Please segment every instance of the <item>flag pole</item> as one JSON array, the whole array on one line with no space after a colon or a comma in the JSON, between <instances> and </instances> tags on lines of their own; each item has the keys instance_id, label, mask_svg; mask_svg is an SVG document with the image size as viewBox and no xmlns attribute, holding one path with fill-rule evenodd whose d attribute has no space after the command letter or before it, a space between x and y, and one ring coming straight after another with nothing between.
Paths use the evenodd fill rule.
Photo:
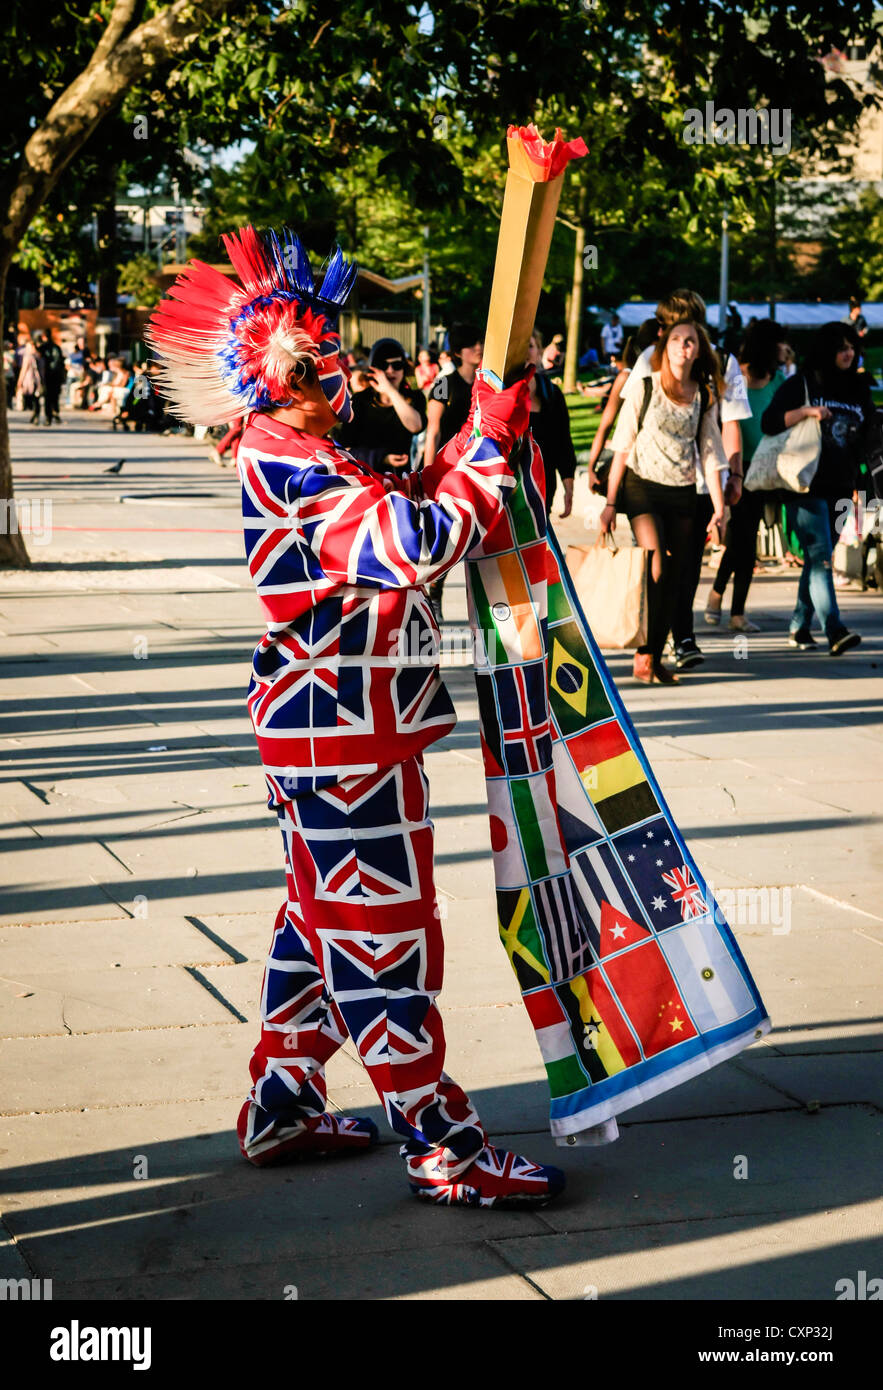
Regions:
<instances>
[{"instance_id":1,"label":"flag pole","mask_svg":"<svg viewBox=\"0 0 883 1390\"><path fill-rule=\"evenodd\" d=\"M523 368L534 323L547 262L563 180L563 172L570 159L584 156L588 150L581 137L566 143L558 129L552 141L544 141L534 125L523 127L510 126L506 135L509 161L484 346L482 373L490 383L500 389Z\"/></svg>"}]
</instances>

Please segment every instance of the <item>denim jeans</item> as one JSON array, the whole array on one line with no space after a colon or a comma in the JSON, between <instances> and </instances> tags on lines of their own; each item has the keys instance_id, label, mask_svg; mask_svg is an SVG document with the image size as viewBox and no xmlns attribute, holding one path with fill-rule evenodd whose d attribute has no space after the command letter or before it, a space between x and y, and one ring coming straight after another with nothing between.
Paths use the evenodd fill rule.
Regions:
<instances>
[{"instance_id":1,"label":"denim jeans","mask_svg":"<svg viewBox=\"0 0 883 1390\"><path fill-rule=\"evenodd\" d=\"M797 601L790 625L791 632L811 628L814 614L818 616L827 638L831 641L843 630L844 626L837 604L833 582L832 561L832 538L829 508L826 499L796 493L785 500L787 526L796 533L804 554L804 563L799 583Z\"/></svg>"}]
</instances>

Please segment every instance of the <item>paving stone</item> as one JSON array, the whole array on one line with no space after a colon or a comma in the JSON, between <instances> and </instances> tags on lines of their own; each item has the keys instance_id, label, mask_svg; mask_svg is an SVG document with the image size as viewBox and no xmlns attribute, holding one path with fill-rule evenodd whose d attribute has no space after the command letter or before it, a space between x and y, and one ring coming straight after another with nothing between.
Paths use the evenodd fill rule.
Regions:
<instances>
[{"instance_id":1,"label":"paving stone","mask_svg":"<svg viewBox=\"0 0 883 1390\"><path fill-rule=\"evenodd\" d=\"M303 1285L303 1296L344 1296L345 1280L335 1272L338 1261L354 1257L359 1276L348 1281L349 1296L372 1297L372 1283L362 1284L373 1257L384 1261L396 1292L421 1294L443 1285L468 1286L471 1277L468 1260L458 1276L455 1253L480 1247L491 1237L545 1232L548 1228L534 1213L448 1209L420 1204L409 1193L402 1162L394 1148L384 1147L366 1154L261 1171L243 1163L235 1154L208 1169L198 1142L182 1139L177 1147L190 1151L191 1171L176 1178L134 1180L131 1175L114 1183L105 1170L91 1185L81 1172L78 1186L62 1192L36 1189L21 1194L4 1218L29 1263L40 1275L50 1268L60 1291L100 1267L102 1279L204 1271L209 1263L228 1268L254 1263L258 1239L262 1265L275 1272L280 1299L284 1284ZM495 1265L481 1260L476 1267L480 1279L513 1279L511 1269L494 1255ZM162 1167L149 1145L145 1147L149 1175ZM422 1270L416 1256L421 1251L425 1257Z\"/></svg>"},{"instance_id":2,"label":"paving stone","mask_svg":"<svg viewBox=\"0 0 883 1390\"><path fill-rule=\"evenodd\" d=\"M750 1300L752 1307L784 1299L828 1303L835 1298L837 1281L880 1266L881 1248L878 1234L883 1207L879 1201L823 1212L795 1213L781 1220L750 1216L700 1222L675 1222L592 1233L536 1237L494 1242L514 1271L524 1274L554 1300L690 1300L719 1301L728 1306L735 1300Z\"/></svg>"},{"instance_id":3,"label":"paving stone","mask_svg":"<svg viewBox=\"0 0 883 1390\"><path fill-rule=\"evenodd\" d=\"M26 1038L40 1035L93 1034L134 1029L163 1029L171 1027L229 1022L232 1013L185 970L177 966L156 966L139 969L119 969L18 972L18 980L0 982L0 1036L7 1038Z\"/></svg>"},{"instance_id":4,"label":"paving stone","mask_svg":"<svg viewBox=\"0 0 883 1390\"><path fill-rule=\"evenodd\" d=\"M883 1111L883 1068L877 1053L868 1050L832 1053L823 1051L804 1052L797 1054L773 1055L752 1051L739 1061L744 1070L806 1104L813 1102L834 1106L849 1102L866 1102Z\"/></svg>"},{"instance_id":5,"label":"paving stone","mask_svg":"<svg viewBox=\"0 0 883 1390\"><path fill-rule=\"evenodd\" d=\"M832 1202L831 1173L837 1171L837 1204L844 1209L879 1197L878 1155L883 1129L883 1117L869 1106L841 1106L809 1115L805 1109L649 1124L639 1122L637 1110L625 1118L617 1142L593 1148L559 1148L557 1163L568 1173L566 1196L543 1210L543 1220L558 1232L613 1231L622 1226L646 1227L656 1223L694 1221L699 1235L702 1223L711 1218L753 1218L814 1209L828 1210ZM543 1143L531 1138L531 1147L544 1154Z\"/></svg>"},{"instance_id":6,"label":"paving stone","mask_svg":"<svg viewBox=\"0 0 883 1390\"><path fill-rule=\"evenodd\" d=\"M400 1301L427 1300L544 1301L543 1296L521 1277L504 1271L500 1259L480 1246L468 1244L335 1257L333 1264L286 1260L284 1266L242 1265L230 1270L218 1260L202 1270L188 1270L185 1274L141 1275L115 1280L76 1281L64 1287L64 1297L88 1300L225 1300L349 1300L360 1299Z\"/></svg>"},{"instance_id":7,"label":"paving stone","mask_svg":"<svg viewBox=\"0 0 883 1390\"><path fill-rule=\"evenodd\" d=\"M104 922L72 922L24 926L10 926L0 929L0 973L4 978L25 973L91 970L119 966L126 968L162 965L212 965L230 961L226 952L184 918L126 917Z\"/></svg>"}]
</instances>

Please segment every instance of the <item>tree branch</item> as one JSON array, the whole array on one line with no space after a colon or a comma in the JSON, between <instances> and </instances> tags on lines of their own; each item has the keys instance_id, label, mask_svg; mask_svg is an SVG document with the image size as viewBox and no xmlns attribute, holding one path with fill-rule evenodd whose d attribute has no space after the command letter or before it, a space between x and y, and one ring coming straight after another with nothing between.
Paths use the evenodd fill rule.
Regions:
<instances>
[{"instance_id":1,"label":"tree branch","mask_svg":"<svg viewBox=\"0 0 883 1390\"><path fill-rule=\"evenodd\" d=\"M117 0L104 32L95 49L88 67L104 62L109 56L132 22L138 0Z\"/></svg>"},{"instance_id":2,"label":"tree branch","mask_svg":"<svg viewBox=\"0 0 883 1390\"><path fill-rule=\"evenodd\" d=\"M3 218L2 236L5 257L9 257L70 160L77 154L98 125L132 85L184 51L199 35L208 17L243 8L247 0L176 0L137 28L108 51L108 41L115 35L120 39L125 12L132 9L132 0L117 0L108 28L88 64L59 97L26 144L18 179Z\"/></svg>"}]
</instances>

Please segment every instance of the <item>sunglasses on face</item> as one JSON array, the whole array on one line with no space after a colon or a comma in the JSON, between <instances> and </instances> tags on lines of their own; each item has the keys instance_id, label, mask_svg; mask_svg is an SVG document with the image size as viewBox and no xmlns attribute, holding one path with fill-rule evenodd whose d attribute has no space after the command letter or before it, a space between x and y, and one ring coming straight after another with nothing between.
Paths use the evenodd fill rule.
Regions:
<instances>
[{"instance_id":1,"label":"sunglasses on face","mask_svg":"<svg viewBox=\"0 0 883 1390\"><path fill-rule=\"evenodd\" d=\"M382 364L382 369L385 371L392 369L393 370L404 370L405 364L404 360L400 358L390 359Z\"/></svg>"}]
</instances>

